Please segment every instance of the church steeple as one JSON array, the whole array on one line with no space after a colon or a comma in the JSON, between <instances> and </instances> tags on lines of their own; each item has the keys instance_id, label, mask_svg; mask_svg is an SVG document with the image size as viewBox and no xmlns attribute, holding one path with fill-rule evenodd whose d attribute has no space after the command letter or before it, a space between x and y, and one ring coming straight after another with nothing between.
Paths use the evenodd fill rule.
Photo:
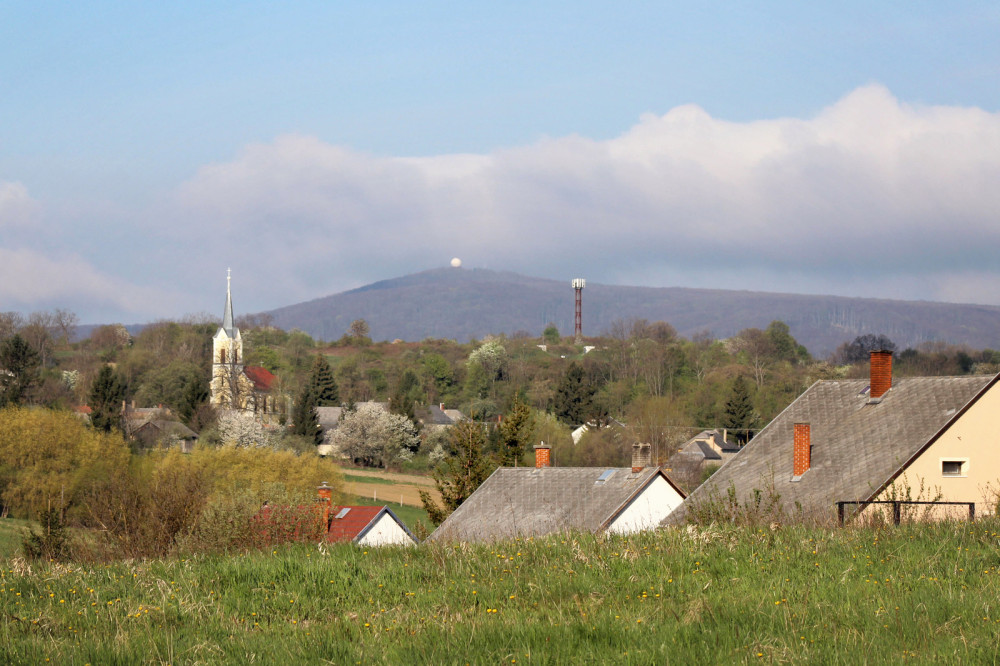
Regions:
<instances>
[{"instance_id":1,"label":"church steeple","mask_svg":"<svg viewBox=\"0 0 1000 666\"><path fill-rule=\"evenodd\" d=\"M237 332L235 328L232 302L231 295L231 269L227 269L227 290L225 308L223 318L222 327L230 339L237 337Z\"/></svg>"}]
</instances>

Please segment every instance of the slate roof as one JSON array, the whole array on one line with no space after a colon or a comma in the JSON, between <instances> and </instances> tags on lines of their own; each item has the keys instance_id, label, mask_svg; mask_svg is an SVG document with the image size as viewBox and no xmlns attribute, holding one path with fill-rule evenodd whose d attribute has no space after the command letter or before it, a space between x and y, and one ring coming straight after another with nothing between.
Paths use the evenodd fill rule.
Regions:
<instances>
[{"instance_id":1,"label":"slate roof","mask_svg":"<svg viewBox=\"0 0 1000 666\"><path fill-rule=\"evenodd\" d=\"M145 422L134 431L138 435L153 430L162 433L175 435L180 439L198 439L198 434L182 423L178 421L159 419L154 419Z\"/></svg>"},{"instance_id":2,"label":"slate roof","mask_svg":"<svg viewBox=\"0 0 1000 666\"><path fill-rule=\"evenodd\" d=\"M416 538L399 518L386 506L333 506L330 512L330 526L326 539L331 542L359 541L376 523L383 514L387 514L416 542ZM336 517L344 513L341 518Z\"/></svg>"},{"instance_id":3,"label":"slate roof","mask_svg":"<svg viewBox=\"0 0 1000 666\"><path fill-rule=\"evenodd\" d=\"M439 527L427 540L445 540L489 541L522 536L537 536L565 530L584 530L595 532L603 530L629 501L658 475L662 475L680 494L684 495L659 468L647 468L635 475L630 468L502 467L497 470L457 509ZM613 472L603 481L598 480L608 471Z\"/></svg>"},{"instance_id":4,"label":"slate roof","mask_svg":"<svg viewBox=\"0 0 1000 666\"><path fill-rule=\"evenodd\" d=\"M712 496L724 497L731 484L742 501L750 498L756 488L765 491L772 479L785 511L794 515L801 506L803 516L822 518L834 515L836 501L870 499L890 481L977 397L996 382L997 378L974 376L970 377L923 377L894 379L892 388L878 401L869 401L868 380L818 381L781 413L707 481L691 493L687 501L665 520L663 524L675 524L683 520L689 506ZM793 481L793 427L795 423L810 423L811 465L798 481Z\"/></svg>"}]
</instances>

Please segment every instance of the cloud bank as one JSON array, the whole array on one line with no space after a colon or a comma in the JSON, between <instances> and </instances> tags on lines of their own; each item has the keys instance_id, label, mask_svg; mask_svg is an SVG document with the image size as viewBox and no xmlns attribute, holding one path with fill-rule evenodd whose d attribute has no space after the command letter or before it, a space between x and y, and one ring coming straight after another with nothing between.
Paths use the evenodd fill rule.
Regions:
<instances>
[{"instance_id":1,"label":"cloud bank","mask_svg":"<svg viewBox=\"0 0 1000 666\"><path fill-rule=\"evenodd\" d=\"M676 108L663 115L647 115L621 136L602 142L578 136L546 138L526 146L479 155L448 155L410 158L369 156L307 136L289 135L249 146L234 161L205 166L176 194L185 222L174 226L178 239L199 228L227 248L225 255L255 258L253 290L261 292L261 305L276 306L424 268L446 265L453 255L465 264L553 277L585 276L597 282L768 290L1000 303L1000 267L1000 115L974 108L917 106L902 103L878 84L857 89L810 119L783 118L744 123L720 121L693 104Z\"/></svg>"}]
</instances>

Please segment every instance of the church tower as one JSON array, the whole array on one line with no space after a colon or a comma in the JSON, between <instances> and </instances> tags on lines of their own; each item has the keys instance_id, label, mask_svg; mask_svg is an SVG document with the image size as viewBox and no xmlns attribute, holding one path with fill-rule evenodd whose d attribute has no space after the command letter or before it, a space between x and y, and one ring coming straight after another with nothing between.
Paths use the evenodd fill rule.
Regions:
<instances>
[{"instance_id":1,"label":"church tower","mask_svg":"<svg viewBox=\"0 0 1000 666\"><path fill-rule=\"evenodd\" d=\"M244 384L247 380L243 377L243 346L240 331L235 325L231 295L231 268L227 273L227 292L222 324L220 328L213 337L213 357L211 389L211 405L240 409L245 408Z\"/></svg>"}]
</instances>

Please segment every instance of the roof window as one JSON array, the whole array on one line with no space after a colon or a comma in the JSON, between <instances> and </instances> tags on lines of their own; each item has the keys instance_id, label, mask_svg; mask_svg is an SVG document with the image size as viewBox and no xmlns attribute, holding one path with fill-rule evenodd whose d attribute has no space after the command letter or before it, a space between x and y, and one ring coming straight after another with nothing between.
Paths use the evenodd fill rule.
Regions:
<instances>
[{"instance_id":1,"label":"roof window","mask_svg":"<svg viewBox=\"0 0 1000 666\"><path fill-rule=\"evenodd\" d=\"M349 513L350 509L349 507L344 507L336 514L335 519L341 519L345 517Z\"/></svg>"}]
</instances>

